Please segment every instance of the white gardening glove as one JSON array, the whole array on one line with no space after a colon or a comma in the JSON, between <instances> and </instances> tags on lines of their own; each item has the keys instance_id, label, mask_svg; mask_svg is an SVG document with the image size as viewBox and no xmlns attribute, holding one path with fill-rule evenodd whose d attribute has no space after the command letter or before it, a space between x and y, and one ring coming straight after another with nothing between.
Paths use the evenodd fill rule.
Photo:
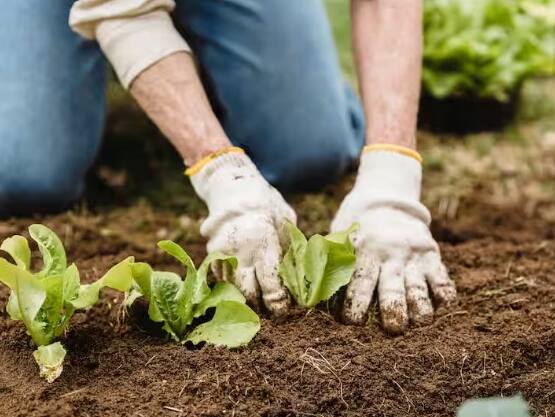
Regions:
<instances>
[{"instance_id":1,"label":"white gardening glove","mask_svg":"<svg viewBox=\"0 0 555 417\"><path fill-rule=\"evenodd\" d=\"M209 239L207 247L208 252L220 251L238 258L238 266L233 277L228 271L216 268L217 279L232 281L252 304L256 304L261 296L267 308L276 315L284 313L288 308L290 303L288 294L282 285L278 273L282 252L281 244L285 236L284 224L287 220L296 224L296 215L277 190L264 179L248 156L238 148L232 148L224 153L211 159L196 173L188 171L193 186L198 195L208 205L209 215L201 227L201 234Z\"/></svg>"},{"instance_id":2,"label":"white gardening glove","mask_svg":"<svg viewBox=\"0 0 555 417\"><path fill-rule=\"evenodd\" d=\"M433 308L430 296L430 291L437 304L449 302L456 297L456 290L442 262L438 245L429 231L430 213L420 202L420 196L422 169L419 154L408 149L389 145L370 145L363 153L355 185L343 202L331 226L332 231L344 230L356 222L360 227L352 236L357 255L357 269L347 290L343 313L344 319L349 322L360 323L365 321L376 286L383 326L389 333L398 334L405 330L410 320L415 323L429 322L433 315Z\"/></svg>"}]
</instances>

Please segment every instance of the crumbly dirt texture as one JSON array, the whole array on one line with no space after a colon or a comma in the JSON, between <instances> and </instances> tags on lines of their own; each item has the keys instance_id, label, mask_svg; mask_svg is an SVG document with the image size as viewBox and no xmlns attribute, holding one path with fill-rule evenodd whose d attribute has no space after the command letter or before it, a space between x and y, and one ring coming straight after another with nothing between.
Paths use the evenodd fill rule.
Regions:
<instances>
[{"instance_id":1,"label":"crumbly dirt texture","mask_svg":"<svg viewBox=\"0 0 555 417\"><path fill-rule=\"evenodd\" d=\"M250 346L231 351L207 346L195 349L178 345L149 330L138 315L124 317L119 294L106 290L98 306L76 315L63 341L69 352L62 377L50 385L40 379L32 355L33 348L21 324L11 321L3 311L0 318L0 416L79 416L409 416L450 416L467 397L522 393L530 403L535 416L549 416L555 414L555 240L550 226L529 220L516 209L504 211L473 205L473 212L458 214L465 220L439 221L433 229L441 244L445 261L459 289L459 302L447 309L440 309L433 324L408 331L404 336L390 337L381 330L377 313L366 328L340 324L326 308L306 312L297 310L278 322L264 317L261 331ZM160 268L175 269L176 265L153 248L155 240L162 237L183 238L170 235L176 217L167 213L156 213L143 206L105 215L72 212L43 219L67 242L69 258L78 264L86 282L98 278L109 266L131 254ZM16 233L24 233L30 219L2 223L0 238ZM203 243L191 237L186 245L198 262L203 256ZM1 290L1 303L4 307L8 291Z\"/></svg>"}]
</instances>

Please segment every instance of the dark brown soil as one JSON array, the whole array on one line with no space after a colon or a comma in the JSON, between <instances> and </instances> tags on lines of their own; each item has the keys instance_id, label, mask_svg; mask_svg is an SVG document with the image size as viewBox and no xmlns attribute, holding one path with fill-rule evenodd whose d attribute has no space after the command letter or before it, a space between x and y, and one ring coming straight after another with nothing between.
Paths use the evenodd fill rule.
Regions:
<instances>
[{"instance_id":1,"label":"dark brown soil","mask_svg":"<svg viewBox=\"0 0 555 417\"><path fill-rule=\"evenodd\" d=\"M439 311L433 325L412 329L401 338L385 335L375 320L367 328L342 325L325 311L295 312L280 323L264 318L261 332L248 347L232 351L207 346L193 350L164 340L137 327L129 318L123 319L119 295L106 291L100 304L88 312L78 314L63 341L69 351L63 375L52 385L41 380L31 354L33 349L21 324L12 322L5 313L0 313L0 415L13 417L112 416L416 416L450 417L464 400L476 396L510 395L520 391L530 403L534 416L555 416L555 242L550 226L527 220L515 209L496 211L488 207L474 207L472 211L460 210L460 220L435 225L434 232L441 241L444 257L460 293L458 304ZM159 267L168 267L169 260L154 250L154 242L172 228L172 217L161 213L136 218L66 214L46 219L68 243L70 258L76 261L87 281L97 278L109 265L132 254ZM0 238L24 231L30 220L1 223ZM202 242L188 237L188 248L198 260L204 250ZM1 290L0 305L5 305L7 291Z\"/></svg>"}]
</instances>

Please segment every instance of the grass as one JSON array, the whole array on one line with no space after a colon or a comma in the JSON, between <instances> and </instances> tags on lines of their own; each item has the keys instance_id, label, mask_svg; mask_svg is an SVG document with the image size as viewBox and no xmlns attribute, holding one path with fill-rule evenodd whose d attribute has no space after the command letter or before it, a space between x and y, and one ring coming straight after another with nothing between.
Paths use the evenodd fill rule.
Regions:
<instances>
[{"instance_id":1,"label":"grass","mask_svg":"<svg viewBox=\"0 0 555 417\"><path fill-rule=\"evenodd\" d=\"M351 26L349 1L345 0L326 0L325 2L338 51L340 62L344 73L351 83L356 84L356 77L352 55L351 40Z\"/></svg>"}]
</instances>

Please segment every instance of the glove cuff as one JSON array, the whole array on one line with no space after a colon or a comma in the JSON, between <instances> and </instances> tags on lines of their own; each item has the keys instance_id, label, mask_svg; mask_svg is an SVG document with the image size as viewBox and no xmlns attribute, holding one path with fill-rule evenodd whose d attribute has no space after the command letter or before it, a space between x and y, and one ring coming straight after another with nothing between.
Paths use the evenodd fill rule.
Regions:
<instances>
[{"instance_id":1,"label":"glove cuff","mask_svg":"<svg viewBox=\"0 0 555 417\"><path fill-rule=\"evenodd\" d=\"M197 162L192 166L185 171L185 175L190 176L190 177L197 174L207 165L212 161L215 160L225 154L232 153L236 153L243 154L245 153L243 149L238 147L233 146L229 146L218 151L211 153Z\"/></svg>"},{"instance_id":2,"label":"glove cuff","mask_svg":"<svg viewBox=\"0 0 555 417\"><path fill-rule=\"evenodd\" d=\"M364 196L365 205L369 207L388 207L398 209L408 213L418 218L428 225L431 220L430 213L420 202L422 171L421 163L412 155L407 155L394 151L376 149L371 152L367 152L362 154L355 189Z\"/></svg>"},{"instance_id":3,"label":"glove cuff","mask_svg":"<svg viewBox=\"0 0 555 417\"><path fill-rule=\"evenodd\" d=\"M403 155L408 156L416 160L420 163L422 163L423 159L421 155L416 150L402 146L393 144L383 143L373 144L367 145L363 148L362 153L363 155L371 152L375 152L386 151L396 153Z\"/></svg>"},{"instance_id":4,"label":"glove cuff","mask_svg":"<svg viewBox=\"0 0 555 417\"><path fill-rule=\"evenodd\" d=\"M220 189L223 184L229 183L231 185L236 179L255 176L260 176L256 167L249 157L247 156L241 148L231 147L212 154L200 161L185 172L190 178L193 187L200 198L208 204L210 200L210 190L214 188L212 184L219 184Z\"/></svg>"},{"instance_id":5,"label":"glove cuff","mask_svg":"<svg viewBox=\"0 0 555 417\"><path fill-rule=\"evenodd\" d=\"M370 195L383 198L416 200L420 200L422 173L422 167L419 161L411 156L407 156L401 153L384 150L375 150L373 151L364 153L361 157L357 180L357 186L363 186Z\"/></svg>"}]
</instances>

